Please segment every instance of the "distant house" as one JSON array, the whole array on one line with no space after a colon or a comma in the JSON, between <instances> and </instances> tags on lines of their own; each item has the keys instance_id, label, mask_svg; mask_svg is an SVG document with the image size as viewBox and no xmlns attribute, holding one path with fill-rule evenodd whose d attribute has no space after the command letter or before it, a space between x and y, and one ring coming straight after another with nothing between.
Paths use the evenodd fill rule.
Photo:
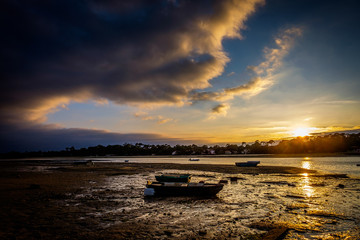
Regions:
<instances>
[{"instance_id":1,"label":"distant house","mask_svg":"<svg viewBox=\"0 0 360 240\"><path fill-rule=\"evenodd\" d=\"M250 152L249 149L244 149L242 152L242 154L246 154Z\"/></svg>"},{"instance_id":2,"label":"distant house","mask_svg":"<svg viewBox=\"0 0 360 240\"><path fill-rule=\"evenodd\" d=\"M208 149L208 154L213 155L217 154L216 153L214 149Z\"/></svg>"}]
</instances>

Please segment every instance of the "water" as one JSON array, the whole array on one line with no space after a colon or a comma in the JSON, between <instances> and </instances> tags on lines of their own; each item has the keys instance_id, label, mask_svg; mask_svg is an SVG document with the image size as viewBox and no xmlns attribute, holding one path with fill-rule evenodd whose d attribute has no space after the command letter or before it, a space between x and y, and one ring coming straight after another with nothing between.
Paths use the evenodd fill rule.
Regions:
<instances>
[{"instance_id":1,"label":"water","mask_svg":"<svg viewBox=\"0 0 360 240\"><path fill-rule=\"evenodd\" d=\"M200 161L197 162L193 161L188 161L189 157L123 157L91 158L87 158L92 160L99 161L124 162L125 160L129 160L129 162L142 163L168 163L191 164L220 164L233 165L237 162L250 161L261 161L260 166L288 166L297 167L320 171L320 172L331 173L347 174L352 177L360 177L360 166L356 166L360 163L360 157L316 157L312 158L308 157L282 158L263 158L251 157L247 158L241 157L242 158L230 157L200 157Z\"/></svg>"},{"instance_id":2,"label":"water","mask_svg":"<svg viewBox=\"0 0 360 240\"><path fill-rule=\"evenodd\" d=\"M237 162L256 161L260 161L260 166L285 166L298 167L318 171L322 173L326 173L349 174L347 176L359 178L360 176L360 166L356 166L360 163L360 156L336 157L296 157L282 158L260 157L243 157L245 156L237 157L233 156L223 157L200 157L200 161L189 161L189 157L175 157L177 156L170 157L150 156L148 157L91 157L85 158L81 157L61 158L43 158L19 159L19 161L28 160L52 160L58 162L64 162L82 160L89 160L107 162L123 162L127 161L131 163L166 163L189 164L220 164L233 165Z\"/></svg>"}]
</instances>

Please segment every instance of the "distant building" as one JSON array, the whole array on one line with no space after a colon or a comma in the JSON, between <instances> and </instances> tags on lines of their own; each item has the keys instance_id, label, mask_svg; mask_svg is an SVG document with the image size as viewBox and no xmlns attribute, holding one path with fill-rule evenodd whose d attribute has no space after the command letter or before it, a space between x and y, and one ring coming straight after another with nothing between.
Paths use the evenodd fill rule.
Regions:
<instances>
[{"instance_id":1,"label":"distant building","mask_svg":"<svg viewBox=\"0 0 360 240\"><path fill-rule=\"evenodd\" d=\"M232 152L228 150L227 151L226 149L225 154L230 155L228 154L232 154Z\"/></svg>"},{"instance_id":2,"label":"distant building","mask_svg":"<svg viewBox=\"0 0 360 240\"><path fill-rule=\"evenodd\" d=\"M214 149L208 149L208 154L213 155L217 154L216 153Z\"/></svg>"}]
</instances>

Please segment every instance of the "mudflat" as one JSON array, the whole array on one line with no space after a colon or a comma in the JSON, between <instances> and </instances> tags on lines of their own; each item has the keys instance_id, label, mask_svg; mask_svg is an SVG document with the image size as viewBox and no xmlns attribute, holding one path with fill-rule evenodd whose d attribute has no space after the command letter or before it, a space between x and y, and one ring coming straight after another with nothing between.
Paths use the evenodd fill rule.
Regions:
<instances>
[{"instance_id":1,"label":"mudflat","mask_svg":"<svg viewBox=\"0 0 360 240\"><path fill-rule=\"evenodd\" d=\"M242 168L228 165L182 164L158 163L103 163L99 162L75 165L69 162L39 161L0 161L0 217L3 221L0 225L0 239L240 239L262 239L274 235L274 231L280 231L282 236L289 230L295 230L291 235L296 237L297 231L315 231L319 226L300 227L294 223L292 227L283 223L287 219L280 219L283 211L294 211L301 208L308 209L307 195L283 194L284 200L291 201L298 196L292 210L289 206L294 202L284 203L284 209L274 206L270 209L276 196L277 186L281 190L290 188L295 189L294 185L302 183L287 181L267 181L252 183L255 176L274 176L299 178L305 174L312 174L316 175L316 171L292 167L264 166ZM195 175L193 179L215 181L236 176L247 181L237 182L220 192L218 197L211 199L177 198L162 198L148 199L143 196L146 181L153 179L154 173L167 172L189 172ZM348 183L340 182L326 182L322 181L317 185L336 186L341 183L347 187ZM346 232L346 237L356 236L358 229L352 228ZM228 200L236 197L235 188L243 192L233 203ZM266 192L255 193L259 189L273 189ZM264 195L264 200L256 199L258 195ZM334 213L334 221L338 221L339 215ZM332 181L337 181L336 176L331 176ZM249 200L244 200L245 194ZM234 196L229 199L229 194Z\"/></svg>"}]
</instances>

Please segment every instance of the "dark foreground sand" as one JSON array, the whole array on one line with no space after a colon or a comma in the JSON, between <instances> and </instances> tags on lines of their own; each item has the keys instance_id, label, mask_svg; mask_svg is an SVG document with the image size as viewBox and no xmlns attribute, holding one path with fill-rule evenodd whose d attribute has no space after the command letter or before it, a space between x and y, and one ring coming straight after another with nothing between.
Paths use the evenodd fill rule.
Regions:
<instances>
[{"instance_id":1,"label":"dark foreground sand","mask_svg":"<svg viewBox=\"0 0 360 240\"><path fill-rule=\"evenodd\" d=\"M242 168L226 165L179 164L99 163L88 165L74 165L70 163L45 161L26 161L12 162L1 161L0 166L0 219L2 219L0 226L0 239L168 239L177 239L165 224L158 224L155 220L151 222L141 220L142 212L131 213L140 220L135 221L128 221L129 217L123 214L120 219L115 220L108 217L98 217L97 212L104 209L116 206L115 196L125 196L137 198L142 194L142 190L130 188L117 191L102 188L109 177L121 175L147 174L166 169L193 170L231 174L272 174L299 174L308 173L315 174L314 171L292 167L282 167L262 166L250 168ZM266 232L233 236L230 238L237 239L278 239L274 236L280 235L282 230L273 230L274 226L269 226L262 222L260 227ZM183 232L182 239L228 239L229 235L217 234L209 235L206 231L185 229L178 229ZM90 195L86 195L87 190L92 188L103 189ZM82 196L80 201L77 196ZM170 214L160 212L159 214ZM144 187L146 182L144 178Z\"/></svg>"}]
</instances>

